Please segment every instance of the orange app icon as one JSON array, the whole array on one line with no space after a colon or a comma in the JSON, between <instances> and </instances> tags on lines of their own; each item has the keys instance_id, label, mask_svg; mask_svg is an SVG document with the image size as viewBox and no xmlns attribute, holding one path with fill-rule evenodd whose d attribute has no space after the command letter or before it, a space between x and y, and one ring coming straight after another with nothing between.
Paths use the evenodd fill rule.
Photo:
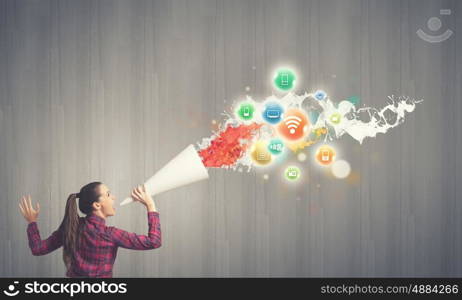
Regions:
<instances>
[{"instance_id":1,"label":"orange app icon","mask_svg":"<svg viewBox=\"0 0 462 300\"><path fill-rule=\"evenodd\" d=\"M327 165L331 164L334 160L336 155L335 150L331 147L327 145L322 145L317 151L315 156L317 161L322 165Z\"/></svg>"},{"instance_id":2,"label":"orange app icon","mask_svg":"<svg viewBox=\"0 0 462 300\"><path fill-rule=\"evenodd\" d=\"M301 139L305 136L306 128L309 123L307 118L303 112L297 109L290 109L284 114L284 118L282 122L278 126L278 132L285 138L293 141Z\"/></svg>"}]
</instances>

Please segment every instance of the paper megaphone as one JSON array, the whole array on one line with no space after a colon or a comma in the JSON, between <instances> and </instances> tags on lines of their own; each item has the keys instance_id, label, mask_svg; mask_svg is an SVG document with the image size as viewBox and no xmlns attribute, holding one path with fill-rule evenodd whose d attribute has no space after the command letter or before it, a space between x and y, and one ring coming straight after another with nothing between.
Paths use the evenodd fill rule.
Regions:
<instances>
[{"instance_id":1,"label":"paper megaphone","mask_svg":"<svg viewBox=\"0 0 462 300\"><path fill-rule=\"evenodd\" d=\"M209 178L207 169L203 164L201 159L193 145L191 144L169 162L155 174L145 182L146 192L153 196L172 189ZM121 202L120 206L130 203L134 201L130 196Z\"/></svg>"}]
</instances>

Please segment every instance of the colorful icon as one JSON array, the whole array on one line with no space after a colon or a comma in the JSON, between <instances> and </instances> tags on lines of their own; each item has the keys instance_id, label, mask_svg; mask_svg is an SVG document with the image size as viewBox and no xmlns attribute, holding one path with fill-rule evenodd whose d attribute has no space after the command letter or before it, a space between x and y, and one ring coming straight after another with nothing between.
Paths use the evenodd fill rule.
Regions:
<instances>
[{"instance_id":1,"label":"colorful icon","mask_svg":"<svg viewBox=\"0 0 462 300\"><path fill-rule=\"evenodd\" d=\"M299 168L295 166L289 166L285 171L285 175L287 179L293 181L299 179L300 175L301 172Z\"/></svg>"},{"instance_id":2,"label":"colorful icon","mask_svg":"<svg viewBox=\"0 0 462 300\"><path fill-rule=\"evenodd\" d=\"M272 124L276 124L280 122L282 118L283 110L282 106L277 103L269 103L265 105L265 109L262 114L264 120L269 123Z\"/></svg>"},{"instance_id":3,"label":"colorful icon","mask_svg":"<svg viewBox=\"0 0 462 300\"><path fill-rule=\"evenodd\" d=\"M267 147L267 143L264 141L257 141L253 147L252 151L251 152L251 157L254 162L258 165L265 165L270 163L272 159L271 153L268 151Z\"/></svg>"},{"instance_id":4,"label":"colorful icon","mask_svg":"<svg viewBox=\"0 0 462 300\"><path fill-rule=\"evenodd\" d=\"M284 146L283 142L279 139L272 139L268 145L268 149L271 154L273 154L277 155L283 152Z\"/></svg>"},{"instance_id":5,"label":"colorful icon","mask_svg":"<svg viewBox=\"0 0 462 300\"><path fill-rule=\"evenodd\" d=\"M321 90L317 90L314 94L314 98L318 100L319 101L321 101L327 98L327 95L325 91Z\"/></svg>"},{"instance_id":6,"label":"colorful icon","mask_svg":"<svg viewBox=\"0 0 462 300\"><path fill-rule=\"evenodd\" d=\"M303 112L297 109L291 109L286 112L283 120L278 126L278 130L281 135L285 138L289 140L294 141L302 138L307 130L308 122L307 118Z\"/></svg>"},{"instance_id":7,"label":"colorful icon","mask_svg":"<svg viewBox=\"0 0 462 300\"><path fill-rule=\"evenodd\" d=\"M341 121L341 117L342 117L340 113L334 112L336 113L333 113L330 117L330 119L331 123L335 124L339 124Z\"/></svg>"},{"instance_id":8,"label":"colorful icon","mask_svg":"<svg viewBox=\"0 0 462 300\"><path fill-rule=\"evenodd\" d=\"M278 69L276 73L274 80L274 82L275 86L281 90L286 91L290 90L294 87L295 83L295 75L293 71L288 69Z\"/></svg>"},{"instance_id":9,"label":"colorful icon","mask_svg":"<svg viewBox=\"0 0 462 300\"><path fill-rule=\"evenodd\" d=\"M316 153L316 156L315 156L318 162L319 163L323 165L327 165L331 164L334 160L336 155L335 150L331 147L327 145L322 145L324 146L319 147Z\"/></svg>"},{"instance_id":10,"label":"colorful icon","mask_svg":"<svg viewBox=\"0 0 462 300\"><path fill-rule=\"evenodd\" d=\"M254 106L250 103L241 103L237 112L238 115L240 119L245 120L250 120L254 117L253 116L255 110Z\"/></svg>"}]
</instances>

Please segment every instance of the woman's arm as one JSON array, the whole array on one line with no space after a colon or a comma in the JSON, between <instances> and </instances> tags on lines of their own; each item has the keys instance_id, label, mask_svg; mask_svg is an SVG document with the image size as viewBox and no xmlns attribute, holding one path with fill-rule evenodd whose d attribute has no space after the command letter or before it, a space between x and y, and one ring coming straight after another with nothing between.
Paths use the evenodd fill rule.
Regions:
<instances>
[{"instance_id":1,"label":"woman's arm","mask_svg":"<svg viewBox=\"0 0 462 300\"><path fill-rule=\"evenodd\" d=\"M29 241L29 246L33 255L38 256L47 254L61 247L62 245L62 233L58 230L54 231L46 240L41 240L41 239L37 224L36 222L33 222L28 225L27 229L27 233Z\"/></svg>"},{"instance_id":2,"label":"woman's arm","mask_svg":"<svg viewBox=\"0 0 462 300\"><path fill-rule=\"evenodd\" d=\"M158 212L148 212L148 235L139 235L135 233L130 233L121 229L114 227L109 227L108 231L114 243L118 246L124 248L138 250L147 250L159 248L161 245L161 230L160 225L159 216Z\"/></svg>"},{"instance_id":3,"label":"woman's arm","mask_svg":"<svg viewBox=\"0 0 462 300\"><path fill-rule=\"evenodd\" d=\"M37 224L37 220L40 209L39 203L36 204L36 209L33 208L30 195L27 197L22 197L19 206L22 214L29 224L27 228L27 232L29 243L29 245L33 255L44 255L53 251L58 248L62 246L62 233L58 230L52 233L50 237L45 240L41 240L41 239Z\"/></svg>"},{"instance_id":4,"label":"woman's arm","mask_svg":"<svg viewBox=\"0 0 462 300\"><path fill-rule=\"evenodd\" d=\"M144 184L143 186L139 186L133 190L131 195L135 201L142 203L147 208L148 222L148 235L139 235L132 233L113 227L109 227L109 233L115 244L123 248L139 250L146 250L158 248L161 246L161 232L159 216L152 198L146 191Z\"/></svg>"}]
</instances>

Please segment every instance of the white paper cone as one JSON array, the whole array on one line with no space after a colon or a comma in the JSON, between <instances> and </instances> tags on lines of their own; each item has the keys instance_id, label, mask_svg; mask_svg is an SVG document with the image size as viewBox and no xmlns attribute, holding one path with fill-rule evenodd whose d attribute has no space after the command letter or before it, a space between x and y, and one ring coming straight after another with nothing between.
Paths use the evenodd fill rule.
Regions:
<instances>
[{"instance_id":1,"label":"white paper cone","mask_svg":"<svg viewBox=\"0 0 462 300\"><path fill-rule=\"evenodd\" d=\"M203 164L201 159L193 145L191 144L168 163L154 175L145 182L146 192L151 194L153 196L172 189L209 178L207 169ZM121 202L120 206L133 202L133 198L129 197Z\"/></svg>"}]
</instances>

